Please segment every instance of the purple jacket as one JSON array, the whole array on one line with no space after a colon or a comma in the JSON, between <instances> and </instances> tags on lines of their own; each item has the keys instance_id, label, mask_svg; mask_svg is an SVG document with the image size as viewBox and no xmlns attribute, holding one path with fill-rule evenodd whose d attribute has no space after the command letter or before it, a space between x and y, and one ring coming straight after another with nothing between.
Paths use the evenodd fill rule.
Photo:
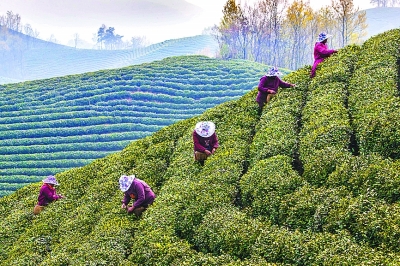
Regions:
<instances>
[{"instance_id":1,"label":"purple jacket","mask_svg":"<svg viewBox=\"0 0 400 266\"><path fill-rule=\"evenodd\" d=\"M283 88L287 88L291 87L291 84L283 81L278 77L277 76L271 77L263 76L260 80L258 87L258 94L256 100L256 101L260 103L264 103L268 94L268 90L271 90L277 93L279 87Z\"/></svg>"},{"instance_id":2,"label":"purple jacket","mask_svg":"<svg viewBox=\"0 0 400 266\"><path fill-rule=\"evenodd\" d=\"M146 207L154 202L156 196L148 184L141 180L135 177L131 185L128 190L124 193L124 197L122 202L126 205L130 202L131 198L136 200L135 201L133 206L136 208L141 206L145 206Z\"/></svg>"},{"instance_id":3,"label":"purple jacket","mask_svg":"<svg viewBox=\"0 0 400 266\"><path fill-rule=\"evenodd\" d=\"M326 44L319 42L318 41L315 45L314 50L314 58L315 60L311 70L311 77L314 77L316 73L316 69L319 64L324 61L324 59L336 52L336 50L330 50Z\"/></svg>"},{"instance_id":4,"label":"purple jacket","mask_svg":"<svg viewBox=\"0 0 400 266\"><path fill-rule=\"evenodd\" d=\"M57 195L55 188L51 188L49 185L45 184L43 184L39 191L38 202L37 204L41 206L46 206L50 203L61 198L61 196L59 195Z\"/></svg>"},{"instance_id":5,"label":"purple jacket","mask_svg":"<svg viewBox=\"0 0 400 266\"><path fill-rule=\"evenodd\" d=\"M210 152L213 148L217 149L219 146L218 138L217 137L215 133L213 133L210 137L206 138L200 136L195 132L197 131L193 131L193 133L194 151L203 152L205 152L205 150L209 150Z\"/></svg>"}]
</instances>

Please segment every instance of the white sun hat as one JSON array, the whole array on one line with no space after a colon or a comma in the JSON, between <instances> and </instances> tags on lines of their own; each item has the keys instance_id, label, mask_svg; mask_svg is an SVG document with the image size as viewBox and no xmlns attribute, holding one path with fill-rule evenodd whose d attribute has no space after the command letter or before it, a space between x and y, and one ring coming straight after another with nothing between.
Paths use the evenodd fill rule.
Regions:
<instances>
[{"instance_id":1,"label":"white sun hat","mask_svg":"<svg viewBox=\"0 0 400 266\"><path fill-rule=\"evenodd\" d=\"M56 179L55 176L51 175L47 176L43 181L42 179L43 183L44 183L56 185L60 185L59 184Z\"/></svg>"},{"instance_id":2,"label":"white sun hat","mask_svg":"<svg viewBox=\"0 0 400 266\"><path fill-rule=\"evenodd\" d=\"M266 74L266 76L270 77L275 76L281 76L282 74L278 69L277 67L272 67Z\"/></svg>"},{"instance_id":3,"label":"white sun hat","mask_svg":"<svg viewBox=\"0 0 400 266\"><path fill-rule=\"evenodd\" d=\"M324 33L326 32L321 32L318 37L318 41L316 42L321 42L333 36L329 34Z\"/></svg>"},{"instance_id":4,"label":"white sun hat","mask_svg":"<svg viewBox=\"0 0 400 266\"><path fill-rule=\"evenodd\" d=\"M205 138L209 137L214 134L215 130L215 125L213 122L209 121L201 121L203 122L198 122L195 127L195 130L198 135Z\"/></svg>"},{"instance_id":5,"label":"white sun hat","mask_svg":"<svg viewBox=\"0 0 400 266\"><path fill-rule=\"evenodd\" d=\"M126 192L129 188L133 182L134 178L135 180L135 175L125 176L127 175L121 175L120 179L119 180L120 189L122 192Z\"/></svg>"}]
</instances>

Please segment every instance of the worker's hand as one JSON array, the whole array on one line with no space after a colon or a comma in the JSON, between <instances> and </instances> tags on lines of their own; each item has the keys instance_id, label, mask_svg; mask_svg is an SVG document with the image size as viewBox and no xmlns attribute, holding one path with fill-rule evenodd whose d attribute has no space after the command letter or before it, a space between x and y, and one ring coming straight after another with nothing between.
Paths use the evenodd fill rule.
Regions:
<instances>
[{"instance_id":1,"label":"worker's hand","mask_svg":"<svg viewBox=\"0 0 400 266\"><path fill-rule=\"evenodd\" d=\"M268 90L267 92L271 94L275 94L277 93L273 90Z\"/></svg>"},{"instance_id":2,"label":"worker's hand","mask_svg":"<svg viewBox=\"0 0 400 266\"><path fill-rule=\"evenodd\" d=\"M207 155L211 155L212 154L209 150L205 150L205 152Z\"/></svg>"},{"instance_id":3,"label":"worker's hand","mask_svg":"<svg viewBox=\"0 0 400 266\"><path fill-rule=\"evenodd\" d=\"M339 51L335 50L334 49L334 53L337 53Z\"/></svg>"},{"instance_id":4,"label":"worker's hand","mask_svg":"<svg viewBox=\"0 0 400 266\"><path fill-rule=\"evenodd\" d=\"M125 203L122 203L122 204L121 208L124 209L128 208L127 207Z\"/></svg>"},{"instance_id":5,"label":"worker's hand","mask_svg":"<svg viewBox=\"0 0 400 266\"><path fill-rule=\"evenodd\" d=\"M291 84L292 89L293 88L296 87L296 84Z\"/></svg>"},{"instance_id":6,"label":"worker's hand","mask_svg":"<svg viewBox=\"0 0 400 266\"><path fill-rule=\"evenodd\" d=\"M134 211L135 207L133 206L129 207L128 207L127 211L128 213L132 213Z\"/></svg>"},{"instance_id":7,"label":"worker's hand","mask_svg":"<svg viewBox=\"0 0 400 266\"><path fill-rule=\"evenodd\" d=\"M214 154L216 149L214 147L211 152L213 154Z\"/></svg>"}]
</instances>

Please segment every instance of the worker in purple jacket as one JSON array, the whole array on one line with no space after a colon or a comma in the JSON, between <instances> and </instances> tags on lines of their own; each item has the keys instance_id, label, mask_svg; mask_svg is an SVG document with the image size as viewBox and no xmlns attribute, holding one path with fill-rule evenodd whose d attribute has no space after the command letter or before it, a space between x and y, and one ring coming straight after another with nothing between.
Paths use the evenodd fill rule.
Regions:
<instances>
[{"instance_id":1,"label":"worker in purple jacket","mask_svg":"<svg viewBox=\"0 0 400 266\"><path fill-rule=\"evenodd\" d=\"M210 121L203 121L197 123L194 130L192 134L194 145L194 159L200 163L203 167L205 161L209 156L214 154L216 150L219 146L218 138L215 132L215 124Z\"/></svg>"},{"instance_id":2,"label":"worker in purple jacket","mask_svg":"<svg viewBox=\"0 0 400 266\"><path fill-rule=\"evenodd\" d=\"M122 175L119 180L120 190L124 193L124 197L122 201L122 208L127 210L128 214L133 213L139 218L144 210L145 211L148 207L150 205L154 202L156 196L155 194L147 183L135 177L135 175L125 176L127 175ZM131 199L135 201L132 206L128 208L128 204Z\"/></svg>"},{"instance_id":3,"label":"worker in purple jacket","mask_svg":"<svg viewBox=\"0 0 400 266\"><path fill-rule=\"evenodd\" d=\"M259 112L260 114L262 110L264 105L269 102L274 95L278 92L278 87L285 88L293 87L296 85L282 81L278 76L282 75L276 67L272 67L260 80L258 87L258 94L256 98L256 101L259 105Z\"/></svg>"},{"instance_id":4,"label":"worker in purple jacket","mask_svg":"<svg viewBox=\"0 0 400 266\"><path fill-rule=\"evenodd\" d=\"M324 61L324 59L330 56L335 53L337 53L337 50L332 50L328 49L327 41L332 35L327 34L323 32L319 34L317 42L315 43L314 50L314 63L311 70L310 76L311 78L315 77L316 73L317 66L322 62Z\"/></svg>"},{"instance_id":5,"label":"worker in purple jacket","mask_svg":"<svg viewBox=\"0 0 400 266\"><path fill-rule=\"evenodd\" d=\"M55 186L59 184L54 176L50 175L46 179L42 180L43 184L39 191L38 202L34 208L34 211L33 211L35 215L39 214L44 208L46 206L50 203L59 199L63 198L65 197L61 195L56 193L56 189Z\"/></svg>"}]
</instances>

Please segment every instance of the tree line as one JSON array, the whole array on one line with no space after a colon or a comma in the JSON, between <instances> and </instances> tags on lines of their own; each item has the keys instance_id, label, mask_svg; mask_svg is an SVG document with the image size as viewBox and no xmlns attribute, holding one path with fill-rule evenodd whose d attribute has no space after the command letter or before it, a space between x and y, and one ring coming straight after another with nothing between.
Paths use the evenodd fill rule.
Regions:
<instances>
[{"instance_id":1,"label":"tree line","mask_svg":"<svg viewBox=\"0 0 400 266\"><path fill-rule=\"evenodd\" d=\"M17 41L20 47L21 46L22 40L11 32L21 33L34 38L39 38L40 33L28 23L23 25L21 16L19 14L12 11L7 11L5 15L0 15L0 29L2 32L3 37L0 41L0 47L7 47L6 50L11 50ZM116 50L119 49L132 49L145 47L147 44L146 38L137 36L133 37L128 41L122 41L123 36L115 33L115 27L108 27L103 24L94 35L93 41L96 43L98 49ZM79 34L75 33L71 38L76 49L78 45L82 40ZM46 41L54 43L59 43L54 34L52 34ZM27 38L28 46L30 45L31 40Z\"/></svg>"},{"instance_id":2,"label":"tree line","mask_svg":"<svg viewBox=\"0 0 400 266\"><path fill-rule=\"evenodd\" d=\"M98 46L98 49L106 49L110 50L125 49L130 49L141 48L146 46L146 39L143 37L132 37L130 41L122 41L123 36L115 33L115 27L108 27L103 23L102 26L98 29L97 34L95 38L93 38L96 42Z\"/></svg>"},{"instance_id":3,"label":"tree line","mask_svg":"<svg viewBox=\"0 0 400 266\"><path fill-rule=\"evenodd\" d=\"M331 6L327 6L315 11L311 7L308 0L295 0L290 5L288 0L260 0L253 5L241 4L233 0L227 0L223 8L223 15L219 25L214 26L213 33L219 44L221 58L229 59L243 59L252 60L269 65L276 65L291 69L296 69L312 62L313 48L320 32L326 32L333 35L329 40L329 46L337 49L353 43L361 43L366 34L366 12L354 6L353 0L331 0ZM395 4L398 0L394 0L390 3Z\"/></svg>"},{"instance_id":4,"label":"tree line","mask_svg":"<svg viewBox=\"0 0 400 266\"><path fill-rule=\"evenodd\" d=\"M397 5L398 4L400 4L400 0L370 0L370 3L376 5L378 7L393 7Z\"/></svg>"}]
</instances>

